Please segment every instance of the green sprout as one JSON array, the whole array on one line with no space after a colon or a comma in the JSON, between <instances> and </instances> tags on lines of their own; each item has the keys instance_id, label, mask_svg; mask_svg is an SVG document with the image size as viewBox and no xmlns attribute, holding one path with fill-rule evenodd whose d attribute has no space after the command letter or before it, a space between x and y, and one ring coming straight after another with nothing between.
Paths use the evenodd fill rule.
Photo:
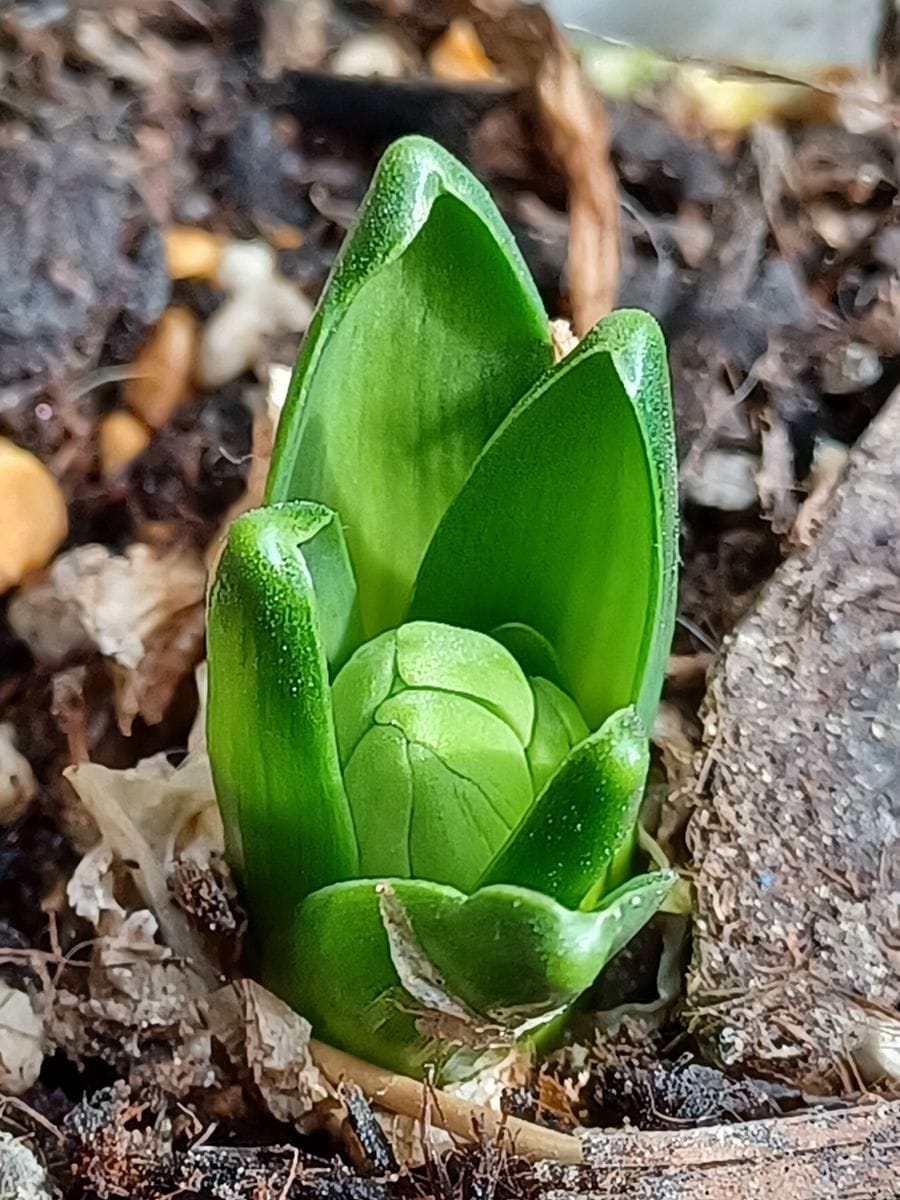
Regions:
<instances>
[{"instance_id":1,"label":"green sprout","mask_svg":"<svg viewBox=\"0 0 900 1200\"><path fill-rule=\"evenodd\" d=\"M481 185L450 155L421 137L393 144L383 158L305 338L280 425L264 505L233 522L210 594L208 743L228 854L251 917L250 945L261 980L311 1020L318 1036L387 1067L420 1076L432 1063L444 1081L470 1073L483 1053L554 1024L665 900L674 878L665 870L632 877L634 831L648 764L648 732L659 698L675 614L677 496L672 416L663 338L651 317L635 310L614 312L555 366L547 317L510 233Z\"/></svg>"}]
</instances>

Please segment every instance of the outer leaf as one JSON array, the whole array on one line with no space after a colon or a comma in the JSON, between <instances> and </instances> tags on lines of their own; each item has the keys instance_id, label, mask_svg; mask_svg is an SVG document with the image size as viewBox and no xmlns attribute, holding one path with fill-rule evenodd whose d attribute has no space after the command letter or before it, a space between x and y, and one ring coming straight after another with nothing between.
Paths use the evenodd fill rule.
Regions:
<instances>
[{"instance_id":1,"label":"outer leaf","mask_svg":"<svg viewBox=\"0 0 900 1200\"><path fill-rule=\"evenodd\" d=\"M209 691L207 733L216 792L226 831L226 854L240 876L259 935L269 939L307 892L357 874L358 859L355 834L340 774L331 712L326 660L315 595L318 584L328 593L329 638L338 646L349 617L341 617L337 599L352 600L352 585L338 525L324 506L297 503L252 511L233 522L210 595L208 618Z\"/></svg>"},{"instance_id":2,"label":"outer leaf","mask_svg":"<svg viewBox=\"0 0 900 1200\"><path fill-rule=\"evenodd\" d=\"M480 887L503 883L525 886L547 895L568 908L591 908L596 901L596 887L603 882L618 850L628 842L636 817L649 764L648 742L633 708L612 715L596 733L575 747L543 790L531 810L478 882Z\"/></svg>"},{"instance_id":3,"label":"outer leaf","mask_svg":"<svg viewBox=\"0 0 900 1200\"><path fill-rule=\"evenodd\" d=\"M407 948L407 958L419 954L425 967L432 966L446 997L457 1003L429 1013L435 1028L460 1012L511 1027L550 1019L588 987L602 968L653 914L670 890L675 877L672 872L658 872L632 881L592 913L568 911L545 896L517 887L493 886L468 897L452 888L420 880L390 880L390 886L405 912L415 944ZM444 1063L453 1047L425 1036L416 1027L416 1017L423 1014L422 994L417 999L404 990L389 940L377 881L363 880L329 887L307 898L300 909L293 935L293 956L282 997L311 1020L316 1034L385 1067L421 1076L426 1063ZM479 1031L471 1023L468 1032L475 1037Z\"/></svg>"},{"instance_id":4,"label":"outer leaf","mask_svg":"<svg viewBox=\"0 0 900 1200\"><path fill-rule=\"evenodd\" d=\"M530 276L507 228L484 189L454 158L426 139L412 136L393 143L382 159L353 230L346 241L304 343L280 424L267 488L267 502L297 497L324 502L341 514L358 582L365 638L403 621L415 575L430 537L484 445L513 406L552 360L546 316Z\"/></svg>"},{"instance_id":5,"label":"outer leaf","mask_svg":"<svg viewBox=\"0 0 900 1200\"><path fill-rule=\"evenodd\" d=\"M634 703L648 729L659 697L674 620L676 595L676 461L664 343L656 322L644 312L622 310L604 320L516 406L487 447L435 533L417 576L411 615L489 631L505 621L528 624L552 644L560 663L564 685L593 729L615 710Z\"/></svg>"}]
</instances>

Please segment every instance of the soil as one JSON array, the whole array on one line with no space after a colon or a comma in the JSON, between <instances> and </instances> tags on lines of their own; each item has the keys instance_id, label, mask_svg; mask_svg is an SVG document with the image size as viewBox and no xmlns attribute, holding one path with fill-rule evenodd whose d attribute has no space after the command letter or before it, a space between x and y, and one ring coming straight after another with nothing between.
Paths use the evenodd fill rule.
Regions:
<instances>
[{"instance_id":1,"label":"soil","mask_svg":"<svg viewBox=\"0 0 900 1200\"><path fill-rule=\"evenodd\" d=\"M682 797L695 763L706 668L782 562L812 537L846 454L900 382L900 307L896 103L859 132L830 94L813 121L773 121L735 132L718 131L672 82L602 106L582 92L574 131L563 126L551 83L569 62L538 16L512 5L270 3L151 0L117 6L31 0L0 11L0 261L11 264L0 279L0 434L35 453L60 480L70 526L60 553L99 543L116 562L137 544L191 574L248 483L270 366L294 361L297 330L267 331L258 353L217 387L185 386L173 411L121 473L103 476L99 434L109 413L126 412L129 371L164 310L174 302L190 310L202 331L227 299L211 278L173 278L165 234L175 226L273 246L279 272L314 301L382 149L401 132L427 132L465 159L489 187L514 231L550 312L584 324L599 296L650 309L662 322L670 347L684 501L682 590L663 726L657 730L656 792ZM27 1138L52 1186L66 1197L451 1197L531 1197L556 1189L619 1187L618 1175L550 1178L490 1133L406 1171L361 1094L349 1094L321 1128L300 1130L272 1104L265 1079L230 1061L223 1048L177 1059L203 1032L171 971L143 947L152 1012L89 990L95 930L69 908L64 889L93 834L61 774L77 760L123 769L157 753L184 755L198 704L192 669L203 655L196 602L167 610L148 631L140 664L125 671L97 644L72 644L54 661L13 629L13 593L0 600L0 713L36 778L28 808L0 828L0 979L18 992L65 991L96 1023L80 1022L78 1045L59 1039L27 1091L0 1105L0 1125ZM696 1128L749 1123L746 1144L776 1115L815 1122L861 1098L862 1081L842 1078L827 1103L761 1057L732 1066L710 1060L708 1039L680 1007L684 928L660 921L611 969L576 1022L576 1042L505 1098L505 1110L565 1134L586 1125L622 1131L608 1149L627 1158L635 1130L656 1130L654 1171L675 1144ZM487 79L466 58L454 80L433 68L435 47L458 11L465 10L495 67ZM242 920L226 883L181 879L181 908L200 910L226 944ZM669 803L658 834L668 853L688 866L683 810ZM605 207L606 249L592 258L583 238L611 185L620 203L614 220ZM335 71L335 55L351 49L389 77L349 77ZM858 1135L869 1149L897 1136L893 1118ZM753 619L763 641L775 631L781 612L760 607ZM649 1172L627 1195L656 1195ZM138 698L129 720L123 678Z\"/></svg>"}]
</instances>

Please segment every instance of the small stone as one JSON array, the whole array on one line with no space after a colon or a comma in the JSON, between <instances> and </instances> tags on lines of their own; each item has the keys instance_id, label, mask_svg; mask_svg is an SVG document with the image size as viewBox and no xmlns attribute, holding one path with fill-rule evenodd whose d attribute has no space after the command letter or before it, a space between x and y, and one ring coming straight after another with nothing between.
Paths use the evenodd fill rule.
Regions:
<instances>
[{"instance_id":1,"label":"small stone","mask_svg":"<svg viewBox=\"0 0 900 1200\"><path fill-rule=\"evenodd\" d=\"M68 521L66 503L58 484L48 469L33 454L0 437L0 595L19 584L28 573L40 569L48 563L68 533Z\"/></svg>"},{"instance_id":2,"label":"small stone","mask_svg":"<svg viewBox=\"0 0 900 1200\"><path fill-rule=\"evenodd\" d=\"M101 472L104 479L108 481L120 473L146 448L150 440L150 433L146 425L134 415L125 411L115 411L104 417L99 427L99 445Z\"/></svg>"},{"instance_id":3,"label":"small stone","mask_svg":"<svg viewBox=\"0 0 900 1200\"><path fill-rule=\"evenodd\" d=\"M164 234L167 269L172 280L191 279L212 280L217 273L227 239L196 227L188 226L172 226Z\"/></svg>"},{"instance_id":4,"label":"small stone","mask_svg":"<svg viewBox=\"0 0 900 1200\"><path fill-rule=\"evenodd\" d=\"M821 369L822 386L826 392L836 395L853 394L862 391L878 381L882 373L881 363L877 351L864 343L852 341L826 356Z\"/></svg>"},{"instance_id":5,"label":"small stone","mask_svg":"<svg viewBox=\"0 0 900 1200\"><path fill-rule=\"evenodd\" d=\"M168 308L162 315L150 339L141 349L132 365L132 377L126 381L123 392L125 400L130 409L154 430L165 425L175 410L186 398L189 390L197 339L198 325L195 317L188 309L176 305Z\"/></svg>"},{"instance_id":6,"label":"small stone","mask_svg":"<svg viewBox=\"0 0 900 1200\"><path fill-rule=\"evenodd\" d=\"M450 82L472 83L496 80L496 73L471 22L465 18L460 17L452 20L445 31L437 40L430 51L428 61L432 72L437 78Z\"/></svg>"},{"instance_id":7,"label":"small stone","mask_svg":"<svg viewBox=\"0 0 900 1200\"><path fill-rule=\"evenodd\" d=\"M24 813L35 794L37 785L29 762L16 747L13 727L8 723L2 723L0 727L0 825L16 822Z\"/></svg>"},{"instance_id":8,"label":"small stone","mask_svg":"<svg viewBox=\"0 0 900 1200\"><path fill-rule=\"evenodd\" d=\"M410 53L398 40L389 33L374 31L358 33L346 40L331 58L330 65L332 73L342 76L395 79L408 74L412 65Z\"/></svg>"}]
</instances>

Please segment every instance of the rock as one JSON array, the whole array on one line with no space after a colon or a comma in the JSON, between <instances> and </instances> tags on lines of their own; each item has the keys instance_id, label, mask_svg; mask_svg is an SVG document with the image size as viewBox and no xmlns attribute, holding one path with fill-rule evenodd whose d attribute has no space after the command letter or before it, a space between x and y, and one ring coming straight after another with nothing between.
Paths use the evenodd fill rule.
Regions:
<instances>
[{"instance_id":1,"label":"rock","mask_svg":"<svg viewBox=\"0 0 900 1200\"><path fill-rule=\"evenodd\" d=\"M124 386L123 393L127 406L152 429L158 429L165 425L176 409L188 396L198 334L198 323L192 312L181 305L171 305L161 316L149 340L144 344L131 365L131 373Z\"/></svg>"},{"instance_id":2,"label":"rock","mask_svg":"<svg viewBox=\"0 0 900 1200\"><path fill-rule=\"evenodd\" d=\"M68 518L65 500L55 478L37 457L6 439L0 437L0 595L20 583L27 574L46 565L65 538L68 528Z\"/></svg>"},{"instance_id":3,"label":"rock","mask_svg":"<svg viewBox=\"0 0 900 1200\"><path fill-rule=\"evenodd\" d=\"M147 446L150 440L150 432L145 424L129 412L118 410L107 414L100 423L98 436L101 473L104 480L109 481L122 472Z\"/></svg>"},{"instance_id":4,"label":"rock","mask_svg":"<svg viewBox=\"0 0 900 1200\"><path fill-rule=\"evenodd\" d=\"M16 747L14 726L4 721L0 726L0 825L10 824L18 820L26 811L37 790L37 784L30 764Z\"/></svg>"},{"instance_id":5,"label":"rock","mask_svg":"<svg viewBox=\"0 0 900 1200\"><path fill-rule=\"evenodd\" d=\"M170 288L161 238L136 187L108 146L73 135L47 142L36 137L0 146L0 261L5 265L0 280L0 386L70 377L93 364L112 331L118 326L117 351L138 339L163 309Z\"/></svg>"},{"instance_id":6,"label":"rock","mask_svg":"<svg viewBox=\"0 0 900 1200\"><path fill-rule=\"evenodd\" d=\"M684 482L685 498L699 506L717 509L728 512L738 512L750 510L759 501L756 477L760 462L757 457L742 451L719 449L711 449L703 455L696 470L686 475Z\"/></svg>"},{"instance_id":7,"label":"rock","mask_svg":"<svg viewBox=\"0 0 900 1200\"><path fill-rule=\"evenodd\" d=\"M895 394L851 454L847 477L830 499L821 531L812 544L786 561L727 645L713 673L705 708L705 751L695 787L695 806L687 832L696 878L698 912L687 998L688 1022L716 1061L793 1080L808 1090L853 1091L853 1074L842 1078L841 1067L853 1055L859 1072L883 1076L897 1055L872 1054L872 1015L900 1024L892 1014L900 1002L898 911L900 872L900 393Z\"/></svg>"}]
</instances>

